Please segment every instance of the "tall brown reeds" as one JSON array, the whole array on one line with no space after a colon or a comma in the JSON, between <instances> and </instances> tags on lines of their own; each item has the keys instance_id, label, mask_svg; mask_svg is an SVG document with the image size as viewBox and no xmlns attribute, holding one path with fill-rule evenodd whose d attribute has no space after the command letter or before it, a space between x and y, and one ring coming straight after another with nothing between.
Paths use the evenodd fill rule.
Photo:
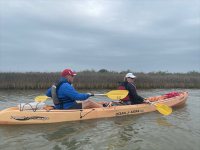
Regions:
<instances>
[{"instance_id":1,"label":"tall brown reeds","mask_svg":"<svg viewBox=\"0 0 200 150\"><path fill-rule=\"evenodd\" d=\"M160 88L200 88L200 73L197 72L179 73L153 72L148 73L134 73L137 77L136 83L137 87L141 89ZM54 83L58 81L60 73L56 72L48 73L34 72L20 73L11 72L7 73L0 73L0 89L45 89L49 87ZM97 72L95 71L85 71L79 72L74 81L74 86L78 89L116 89L121 81L122 82L124 77L127 72L119 72L121 73L109 71L103 69Z\"/></svg>"}]
</instances>

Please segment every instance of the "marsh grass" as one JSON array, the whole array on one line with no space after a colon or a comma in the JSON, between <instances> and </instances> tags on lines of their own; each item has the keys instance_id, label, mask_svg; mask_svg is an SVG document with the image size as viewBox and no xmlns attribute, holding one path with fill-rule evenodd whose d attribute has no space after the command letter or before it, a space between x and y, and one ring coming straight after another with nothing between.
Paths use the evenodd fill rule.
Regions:
<instances>
[{"instance_id":1,"label":"marsh grass","mask_svg":"<svg viewBox=\"0 0 200 150\"><path fill-rule=\"evenodd\" d=\"M180 73L155 72L154 72L148 73L134 73L137 77L136 83L137 87L141 89L160 88L200 88L200 73L196 72ZM57 72L48 73L34 72L20 73L12 72L7 73L3 72L5 73L0 73L0 89L45 89L49 87L54 83L57 82L61 74ZM97 72L95 71L85 71L79 72L74 81L74 87L78 89L116 89L121 81L122 82L124 77L127 72L119 72L121 73L103 70L102 70Z\"/></svg>"}]
</instances>

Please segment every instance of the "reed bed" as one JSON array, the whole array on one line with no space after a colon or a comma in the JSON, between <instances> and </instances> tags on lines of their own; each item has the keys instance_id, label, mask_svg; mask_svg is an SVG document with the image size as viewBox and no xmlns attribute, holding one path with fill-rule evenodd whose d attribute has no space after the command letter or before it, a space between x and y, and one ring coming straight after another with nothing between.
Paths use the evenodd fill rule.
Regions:
<instances>
[{"instance_id":1,"label":"reed bed","mask_svg":"<svg viewBox=\"0 0 200 150\"><path fill-rule=\"evenodd\" d=\"M139 89L165 88L200 88L200 73L196 72L180 73L155 72L145 73L137 73L133 73L137 76L136 84ZM60 73L56 72L49 73L33 72L22 73L10 72L2 72L0 75L0 89L46 89L50 87L53 83L57 82L60 76ZM74 87L78 89L117 89L120 82L122 82L124 77L127 72L126 71L122 72L118 72L108 71L103 69L99 71L85 71L79 72L74 81Z\"/></svg>"}]
</instances>

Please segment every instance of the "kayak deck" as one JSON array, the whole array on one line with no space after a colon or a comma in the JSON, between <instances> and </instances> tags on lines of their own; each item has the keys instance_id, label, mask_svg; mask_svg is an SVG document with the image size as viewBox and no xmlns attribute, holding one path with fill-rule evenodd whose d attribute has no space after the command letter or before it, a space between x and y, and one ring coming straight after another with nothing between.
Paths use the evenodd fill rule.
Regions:
<instances>
[{"instance_id":1,"label":"kayak deck","mask_svg":"<svg viewBox=\"0 0 200 150\"><path fill-rule=\"evenodd\" d=\"M37 124L54 123L70 121L74 121L91 119L104 118L121 116L128 115L135 115L149 112L156 111L156 109L154 105L143 103L144 104L132 105L126 105L114 106L98 108L84 109L80 109L58 110L47 110L43 109L39 110L21 110L17 107L11 107L0 111L0 124ZM154 102L167 105L171 107L172 107L184 104L187 99L189 93L185 92L178 92L181 93L177 96L176 96L169 98L161 99Z\"/></svg>"}]
</instances>

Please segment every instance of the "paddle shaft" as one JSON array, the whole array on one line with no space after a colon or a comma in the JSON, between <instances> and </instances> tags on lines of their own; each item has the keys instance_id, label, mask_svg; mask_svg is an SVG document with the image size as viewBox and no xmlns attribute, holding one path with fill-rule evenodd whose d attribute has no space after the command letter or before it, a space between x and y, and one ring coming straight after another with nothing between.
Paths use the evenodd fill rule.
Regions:
<instances>
[{"instance_id":1,"label":"paddle shaft","mask_svg":"<svg viewBox=\"0 0 200 150\"><path fill-rule=\"evenodd\" d=\"M94 96L103 96L108 94L94 94Z\"/></svg>"},{"instance_id":2,"label":"paddle shaft","mask_svg":"<svg viewBox=\"0 0 200 150\"><path fill-rule=\"evenodd\" d=\"M109 92L104 94L95 94L90 96L106 96L111 99L113 100L117 100L122 99L128 95L128 91L126 90L113 90ZM35 99L36 102L41 102L45 101L50 97L46 96L37 96Z\"/></svg>"}]
</instances>

